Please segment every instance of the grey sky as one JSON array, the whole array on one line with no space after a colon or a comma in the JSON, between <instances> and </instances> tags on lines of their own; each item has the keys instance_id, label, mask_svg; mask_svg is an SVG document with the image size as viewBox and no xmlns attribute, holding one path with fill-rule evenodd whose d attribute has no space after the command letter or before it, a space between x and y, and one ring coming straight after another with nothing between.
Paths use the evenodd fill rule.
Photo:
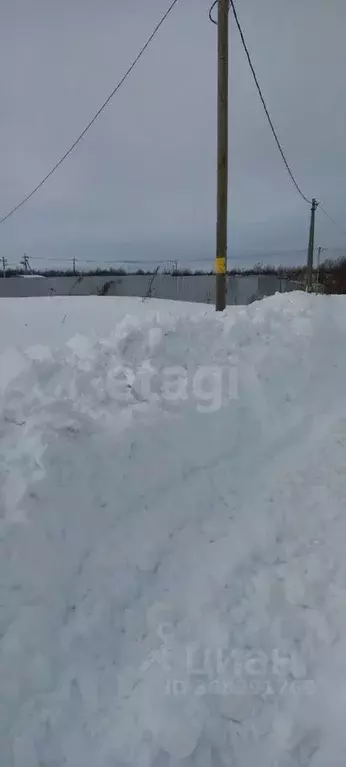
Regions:
<instances>
[{"instance_id":1,"label":"grey sky","mask_svg":"<svg viewBox=\"0 0 346 767\"><path fill-rule=\"evenodd\" d=\"M177 259L181 264L193 258L214 258L215 185L216 28L208 22L208 0L181 0L134 73L74 153L28 204L0 227L0 253L15 264L25 252L31 257L98 259L131 258ZM0 0L1 117L0 122L0 216L19 201L40 179L68 147L119 79L169 4L164 0ZM341 0L238 0L237 6L264 94L290 164L306 195L319 197L334 217L344 221L346 169L346 105L344 94L346 4ZM229 256L255 251L305 249L307 238L309 210L297 194L283 166L266 121L236 31L231 20L230 183ZM316 244L342 247L346 238L319 213Z\"/></svg>"}]
</instances>

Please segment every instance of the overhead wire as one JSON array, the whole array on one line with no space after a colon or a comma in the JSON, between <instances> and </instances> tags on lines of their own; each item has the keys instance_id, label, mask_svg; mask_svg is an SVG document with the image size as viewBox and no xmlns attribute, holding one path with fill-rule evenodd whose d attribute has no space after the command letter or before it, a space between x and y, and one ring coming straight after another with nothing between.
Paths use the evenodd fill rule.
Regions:
<instances>
[{"instance_id":1,"label":"overhead wire","mask_svg":"<svg viewBox=\"0 0 346 767\"><path fill-rule=\"evenodd\" d=\"M213 24L217 25L218 23L219 22L215 21L212 15L214 9L218 3L218 0L215 0L212 5L209 11L209 19Z\"/></svg>"},{"instance_id":2,"label":"overhead wire","mask_svg":"<svg viewBox=\"0 0 346 767\"><path fill-rule=\"evenodd\" d=\"M322 205L323 204L319 203L319 207L322 212L345 236L346 232L338 221L334 219Z\"/></svg>"},{"instance_id":3,"label":"overhead wire","mask_svg":"<svg viewBox=\"0 0 346 767\"><path fill-rule=\"evenodd\" d=\"M285 166L288 173L297 191L301 197L307 204L311 204L311 200L305 196L296 180L291 168L287 160L278 136L264 98L259 82L244 35L235 6L234 0L229 0L230 6L232 10L234 17L240 36L241 40L256 87L261 101L275 141Z\"/></svg>"},{"instance_id":4,"label":"overhead wire","mask_svg":"<svg viewBox=\"0 0 346 767\"><path fill-rule=\"evenodd\" d=\"M149 258L133 259L99 259L64 257L31 256L29 261L42 261L48 263L70 263L74 260L78 263L117 265L134 265L163 264L162 259ZM229 260L237 261L239 258L248 260L253 259L268 259L280 257L288 257L297 256L306 252L306 248L296 249L288 249L267 250L255 250L245 251L237 255L230 255ZM201 257L189 258L183 260L179 259L179 265L198 263L209 263L211 257L207 256L199 256ZM325 247L324 251L344 252L344 248ZM169 261L174 264L174 259L167 259L167 264Z\"/></svg>"},{"instance_id":5,"label":"overhead wire","mask_svg":"<svg viewBox=\"0 0 346 767\"><path fill-rule=\"evenodd\" d=\"M0 218L0 224L4 223L7 219L15 213L38 192L53 174L63 163L83 138L101 114L127 79L174 8L179 0L173 0L168 8L155 27L153 31L123 76L93 117L70 147L60 159L34 188L31 192L27 195L13 208L5 215ZM287 171L297 191L306 203L311 204L311 202L303 193L293 173L284 153L264 98L250 54L233 0L228 0L230 4L253 77L258 92L275 141ZM329 220L346 234L340 225L328 212L320 203L319 205L320 209ZM209 12L209 19L213 24L218 25L212 15L214 9L217 5L219 0L214 0Z\"/></svg>"},{"instance_id":6,"label":"overhead wire","mask_svg":"<svg viewBox=\"0 0 346 767\"><path fill-rule=\"evenodd\" d=\"M296 180L291 168L287 160L280 142L271 117L265 101L251 57L247 43L246 43L244 34L235 5L234 0L229 0L229 4L233 14L243 46L253 77L260 98L266 115L273 135L279 151L287 171L296 189L302 198L306 203L311 204L312 201L305 196ZM318 204L321 210L330 221L346 235L345 231L342 227L328 212L319 202ZM213 17L213 10L218 4L219 0L214 0L209 12L209 18L212 23L216 25L219 23Z\"/></svg>"},{"instance_id":7,"label":"overhead wire","mask_svg":"<svg viewBox=\"0 0 346 767\"><path fill-rule=\"evenodd\" d=\"M45 183L62 164L73 151L89 130L125 82L144 54L154 38L174 8L177 4L179 0L173 0L168 8L155 27L153 31L123 76L106 99L93 117L70 147L55 165L49 171L30 193L25 196L19 203L0 219L0 224L4 223L7 219L15 213L38 192Z\"/></svg>"}]
</instances>

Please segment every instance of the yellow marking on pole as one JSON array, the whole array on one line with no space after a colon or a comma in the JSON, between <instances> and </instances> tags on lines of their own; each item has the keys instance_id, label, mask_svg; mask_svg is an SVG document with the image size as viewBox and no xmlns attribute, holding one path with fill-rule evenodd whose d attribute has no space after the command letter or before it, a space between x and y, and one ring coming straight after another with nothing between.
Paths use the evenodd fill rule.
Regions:
<instances>
[{"instance_id":1,"label":"yellow marking on pole","mask_svg":"<svg viewBox=\"0 0 346 767\"><path fill-rule=\"evenodd\" d=\"M221 256L216 258L216 274L226 274L226 258Z\"/></svg>"}]
</instances>

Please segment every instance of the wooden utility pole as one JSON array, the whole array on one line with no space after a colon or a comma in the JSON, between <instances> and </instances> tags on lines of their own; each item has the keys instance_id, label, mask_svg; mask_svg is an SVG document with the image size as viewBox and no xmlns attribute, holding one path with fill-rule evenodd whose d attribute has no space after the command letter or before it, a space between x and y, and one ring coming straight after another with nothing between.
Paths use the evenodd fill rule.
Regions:
<instances>
[{"instance_id":1,"label":"wooden utility pole","mask_svg":"<svg viewBox=\"0 0 346 767\"><path fill-rule=\"evenodd\" d=\"M229 67L229 0L218 0L218 95L217 160L217 233L216 256L216 311L223 311L227 302L227 223L228 201L228 89Z\"/></svg>"},{"instance_id":2,"label":"wooden utility pole","mask_svg":"<svg viewBox=\"0 0 346 767\"><path fill-rule=\"evenodd\" d=\"M26 274L30 273L31 271L29 261L29 259L25 253L20 263L23 267Z\"/></svg>"},{"instance_id":3,"label":"wooden utility pole","mask_svg":"<svg viewBox=\"0 0 346 767\"><path fill-rule=\"evenodd\" d=\"M319 288L319 284L320 266L321 254L324 249L322 246L319 246L318 248L317 263L317 273L316 277L317 291Z\"/></svg>"},{"instance_id":4,"label":"wooden utility pole","mask_svg":"<svg viewBox=\"0 0 346 767\"><path fill-rule=\"evenodd\" d=\"M314 197L312 200L311 215L310 220L309 243L308 249L307 268L307 281L306 288L307 292L312 292L313 286L313 263L314 243L315 221L315 213L318 205L317 201Z\"/></svg>"}]
</instances>

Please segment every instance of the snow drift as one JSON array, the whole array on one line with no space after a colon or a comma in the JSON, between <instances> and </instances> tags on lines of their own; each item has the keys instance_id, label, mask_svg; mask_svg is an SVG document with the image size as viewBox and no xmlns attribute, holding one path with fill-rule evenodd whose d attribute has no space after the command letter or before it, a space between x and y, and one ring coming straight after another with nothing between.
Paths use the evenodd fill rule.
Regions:
<instances>
[{"instance_id":1,"label":"snow drift","mask_svg":"<svg viewBox=\"0 0 346 767\"><path fill-rule=\"evenodd\" d=\"M314 297L298 294L281 295L216 316L211 307L97 298L4 300L0 303L1 331L0 378L1 425L0 458L0 750L3 767L161 767L226 765L276 767L344 765L346 750L346 733L343 720L346 698L346 560L345 556L346 442L345 356L346 302L343 298Z\"/></svg>"}]
</instances>

